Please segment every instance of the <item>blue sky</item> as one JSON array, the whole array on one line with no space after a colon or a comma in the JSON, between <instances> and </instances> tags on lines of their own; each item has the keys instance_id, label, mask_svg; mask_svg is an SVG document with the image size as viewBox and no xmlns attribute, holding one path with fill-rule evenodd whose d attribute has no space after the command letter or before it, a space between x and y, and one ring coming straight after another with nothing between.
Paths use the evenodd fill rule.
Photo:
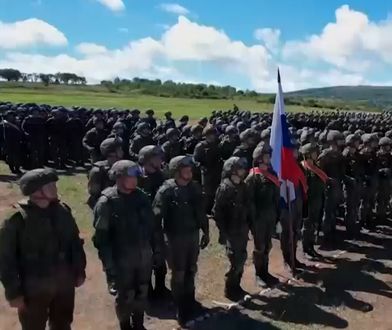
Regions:
<instances>
[{"instance_id":1,"label":"blue sky","mask_svg":"<svg viewBox=\"0 0 392 330\"><path fill-rule=\"evenodd\" d=\"M292 90L313 87L339 85L378 84L387 85L392 84L392 15L392 3L388 5L388 1L377 1L377 5L367 0L345 1L330 0L274 1L261 0L229 1L184 0L179 2L148 0L0 0L0 67L13 67L25 72L47 72L70 71L86 76L91 83L116 77L131 78L137 76L183 81L212 83L266 91L275 90L276 67L281 67L284 90Z\"/></svg>"}]
</instances>

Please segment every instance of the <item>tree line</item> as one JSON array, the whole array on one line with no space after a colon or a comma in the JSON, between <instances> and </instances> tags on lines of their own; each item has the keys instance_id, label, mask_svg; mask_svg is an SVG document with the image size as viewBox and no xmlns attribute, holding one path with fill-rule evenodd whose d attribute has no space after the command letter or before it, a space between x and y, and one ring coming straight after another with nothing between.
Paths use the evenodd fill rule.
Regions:
<instances>
[{"instance_id":1,"label":"tree line","mask_svg":"<svg viewBox=\"0 0 392 330\"><path fill-rule=\"evenodd\" d=\"M47 85L52 84L63 84L84 85L88 82L85 77L79 76L73 73L61 73L61 72L53 74L35 73L24 73L15 69L7 68L5 69L0 69L0 78L1 78L10 82L21 82L28 83L26 82L35 83L40 82L47 86Z\"/></svg>"}]
</instances>

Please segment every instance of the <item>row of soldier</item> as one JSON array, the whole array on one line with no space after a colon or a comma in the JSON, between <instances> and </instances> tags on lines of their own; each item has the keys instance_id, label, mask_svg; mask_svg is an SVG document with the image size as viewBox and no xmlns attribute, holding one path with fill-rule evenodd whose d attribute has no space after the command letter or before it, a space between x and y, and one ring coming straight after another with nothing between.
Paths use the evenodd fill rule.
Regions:
<instances>
[{"instance_id":1,"label":"row of soldier","mask_svg":"<svg viewBox=\"0 0 392 330\"><path fill-rule=\"evenodd\" d=\"M308 180L296 183L297 197L292 204L292 221L279 199L279 182L270 166L271 149L269 145L269 115L253 115L236 111L215 114L210 118L210 127L204 119L201 124L202 137L191 135L197 125L192 128L190 137L183 136L183 141L194 141L192 157L173 153L168 159L165 150L174 150L173 145L185 145L177 139L165 142L160 146L139 144L140 148L136 159L138 163L120 159L124 157L123 139L116 136L101 141L99 158L89 173L89 204L94 210L95 243L106 274L110 293L116 296L116 309L121 329L129 329L131 315L135 329L143 329L143 316L150 278L150 268L154 269L155 290L151 290L152 296L165 295L166 260L170 260L172 272L171 287L178 309L178 319L182 325L201 307L195 301L194 277L196 273L199 248L207 246L209 241L207 214L212 214L220 233L220 242L226 246L231 267L226 275L225 295L235 301L243 295L240 282L247 255L246 250L250 230L254 245L253 259L259 284L270 286L277 284L278 279L271 275L268 268L271 240L278 220L281 227L281 246L284 260L290 268L304 267L296 258L291 262L291 255L301 237L304 251L311 258L320 258L314 247L319 230L323 233L324 245L333 243L339 206L341 207L348 234L356 236L364 225L370 227L385 219L389 204L391 159L389 133L386 128L367 133L359 131L364 127L364 115L338 113L293 116L290 121L297 126L292 131L294 145L298 142L298 160ZM375 124L388 125L389 115L366 115ZM204 192L204 199L198 183L192 182L194 163L200 171L199 179ZM163 232L166 236L169 255L163 253ZM204 234L199 245L199 229ZM162 163L167 163L166 171L162 171ZM201 207L203 199L206 206L205 212ZM377 210L377 218L373 218L373 210ZM135 190L137 184L144 192ZM137 132L132 143L140 136ZM136 247L135 242L144 243ZM172 177L165 182L165 176ZM294 236L291 242L290 231Z\"/></svg>"}]
</instances>

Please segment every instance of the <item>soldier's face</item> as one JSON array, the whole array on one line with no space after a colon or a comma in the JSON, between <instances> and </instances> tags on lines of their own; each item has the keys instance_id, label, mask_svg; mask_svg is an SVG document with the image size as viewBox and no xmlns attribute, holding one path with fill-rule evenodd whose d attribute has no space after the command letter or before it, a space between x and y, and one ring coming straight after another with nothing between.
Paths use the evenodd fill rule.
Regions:
<instances>
[{"instance_id":1,"label":"soldier's face","mask_svg":"<svg viewBox=\"0 0 392 330\"><path fill-rule=\"evenodd\" d=\"M192 181L193 175L192 167L185 167L181 169L179 173L182 180L188 182Z\"/></svg>"},{"instance_id":2,"label":"soldier's face","mask_svg":"<svg viewBox=\"0 0 392 330\"><path fill-rule=\"evenodd\" d=\"M268 166L269 164L270 166L271 158L270 154L264 154L262 158L262 160L263 164Z\"/></svg>"},{"instance_id":3,"label":"soldier's face","mask_svg":"<svg viewBox=\"0 0 392 330\"><path fill-rule=\"evenodd\" d=\"M315 151L311 153L311 158L313 161L317 161L318 157L318 155L316 151Z\"/></svg>"},{"instance_id":4,"label":"soldier's face","mask_svg":"<svg viewBox=\"0 0 392 330\"><path fill-rule=\"evenodd\" d=\"M391 150L391 146L390 145L386 145L381 147L384 152L390 152Z\"/></svg>"},{"instance_id":5,"label":"soldier's face","mask_svg":"<svg viewBox=\"0 0 392 330\"><path fill-rule=\"evenodd\" d=\"M206 141L210 143L214 143L216 140L217 139L215 135L211 134L211 135L206 136Z\"/></svg>"},{"instance_id":6,"label":"soldier's face","mask_svg":"<svg viewBox=\"0 0 392 330\"><path fill-rule=\"evenodd\" d=\"M162 161L161 157L157 156L154 157L150 159L149 164L151 167L152 168L156 170L160 170L162 165Z\"/></svg>"},{"instance_id":7,"label":"soldier's face","mask_svg":"<svg viewBox=\"0 0 392 330\"><path fill-rule=\"evenodd\" d=\"M96 128L100 130L104 128L104 126L103 122L99 121L96 123Z\"/></svg>"},{"instance_id":8,"label":"soldier's face","mask_svg":"<svg viewBox=\"0 0 392 330\"><path fill-rule=\"evenodd\" d=\"M54 201L58 199L57 187L55 182L51 182L43 186L40 190L42 197L50 201Z\"/></svg>"},{"instance_id":9,"label":"soldier's face","mask_svg":"<svg viewBox=\"0 0 392 330\"><path fill-rule=\"evenodd\" d=\"M135 190L137 186L137 177L134 177L127 176L119 178L119 180L118 184L119 184L122 186L123 190L128 191L130 192Z\"/></svg>"},{"instance_id":10,"label":"soldier's face","mask_svg":"<svg viewBox=\"0 0 392 330\"><path fill-rule=\"evenodd\" d=\"M247 172L245 169L239 169L236 174L241 180L241 181L245 179Z\"/></svg>"}]
</instances>

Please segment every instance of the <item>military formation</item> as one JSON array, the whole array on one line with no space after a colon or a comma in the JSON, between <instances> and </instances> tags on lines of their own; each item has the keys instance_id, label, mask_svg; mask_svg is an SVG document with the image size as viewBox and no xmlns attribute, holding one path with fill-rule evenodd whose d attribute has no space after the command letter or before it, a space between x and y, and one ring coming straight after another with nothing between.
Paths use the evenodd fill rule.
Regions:
<instances>
[{"instance_id":1,"label":"military formation","mask_svg":"<svg viewBox=\"0 0 392 330\"><path fill-rule=\"evenodd\" d=\"M58 199L55 183L58 179L56 171L46 168L68 169L82 166L88 169L88 197L86 201L92 211L94 231L93 242L106 275L109 294L114 295L116 313L121 330L144 329L144 316L148 302L166 301L170 295L175 303L178 321L181 327L204 311L195 298L195 280L200 249L206 248L210 243L209 222L214 220L219 232L219 243L226 247L229 268L225 276L225 297L236 302L245 296L241 282L249 242L253 247L253 261L257 283L263 287L275 287L280 281L270 272L269 259L273 236L279 235L283 261L291 273L306 266L297 259L297 248L300 243L305 256L312 261L324 258L318 250L333 249L337 241L337 221L342 218L347 238L356 238L364 230L371 230L385 222L390 212L392 155L392 116L388 113L321 112L293 113L287 115L295 157L305 176L294 182L295 198L289 206L282 202L280 181L271 165L272 150L270 144L272 114L242 111L236 106L227 111L213 111L210 117L190 123L189 117L183 116L177 122L168 111L163 121L156 121L153 111L90 110L76 107L72 109L32 104L0 104L2 156L14 174L26 171L20 179L20 189L29 200L19 204L17 212L5 221L0 231L0 279L11 307L17 308L23 329L44 330L47 320L53 329L71 329L75 288L84 283L86 262L82 242L70 208ZM166 287L168 267L171 269L170 290ZM59 313L58 301L65 310Z\"/></svg>"}]
</instances>

